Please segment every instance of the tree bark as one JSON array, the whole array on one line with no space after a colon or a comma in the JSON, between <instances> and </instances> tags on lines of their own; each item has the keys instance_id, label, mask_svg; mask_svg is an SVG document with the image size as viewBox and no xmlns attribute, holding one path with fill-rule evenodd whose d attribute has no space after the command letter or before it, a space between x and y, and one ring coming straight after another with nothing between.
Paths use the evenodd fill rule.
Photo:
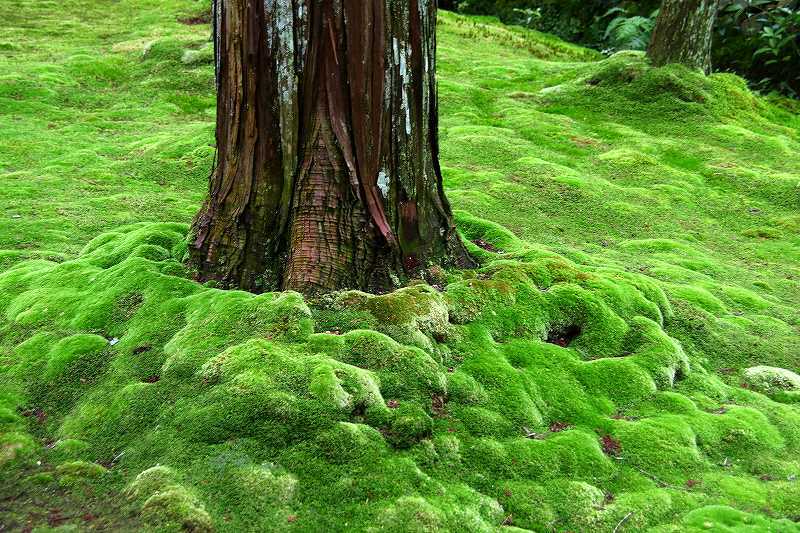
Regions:
<instances>
[{"instance_id":1,"label":"tree bark","mask_svg":"<svg viewBox=\"0 0 800 533\"><path fill-rule=\"evenodd\" d=\"M699 68L708 74L711 69L711 54L712 32L719 6L719 0L664 0L662 4L648 50L648 54L654 66L660 67L670 63L680 63L693 68Z\"/></svg>"},{"instance_id":2,"label":"tree bark","mask_svg":"<svg viewBox=\"0 0 800 533\"><path fill-rule=\"evenodd\" d=\"M256 291L290 289L310 294L345 288L379 291L389 290L404 278L419 276L431 265L473 266L454 226L451 210L444 194L438 159L438 125L435 71L436 0L213 0L213 15L217 87L217 161L211 178L209 196L194 222L189 252L199 280L216 280L220 286Z\"/></svg>"}]
</instances>

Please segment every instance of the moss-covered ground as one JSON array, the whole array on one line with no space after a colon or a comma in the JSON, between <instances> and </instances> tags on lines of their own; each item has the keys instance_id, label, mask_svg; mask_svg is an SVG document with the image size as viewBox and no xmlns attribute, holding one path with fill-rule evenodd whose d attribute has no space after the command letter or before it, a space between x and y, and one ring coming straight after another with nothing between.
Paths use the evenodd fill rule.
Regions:
<instances>
[{"instance_id":1,"label":"moss-covered ground","mask_svg":"<svg viewBox=\"0 0 800 533\"><path fill-rule=\"evenodd\" d=\"M800 531L800 389L800 242L800 117L790 104L752 95L739 78L721 74L705 77L678 67L650 69L641 55L628 53L606 59L543 35L504 28L490 21L441 15L439 40L442 155L446 186L462 231L483 267L472 272L433 272L428 280L383 297L345 292L311 304L293 293L259 295L220 291L193 283L182 266L188 225L203 196L213 156L213 84L207 26L193 24L206 3L190 0L0 0L0 530L385 531Z\"/></svg>"}]
</instances>

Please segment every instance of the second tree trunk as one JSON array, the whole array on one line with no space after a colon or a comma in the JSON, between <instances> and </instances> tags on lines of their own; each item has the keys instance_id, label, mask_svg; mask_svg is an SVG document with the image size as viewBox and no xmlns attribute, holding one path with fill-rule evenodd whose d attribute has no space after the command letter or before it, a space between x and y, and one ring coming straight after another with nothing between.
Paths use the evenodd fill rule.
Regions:
<instances>
[{"instance_id":1,"label":"second tree trunk","mask_svg":"<svg viewBox=\"0 0 800 533\"><path fill-rule=\"evenodd\" d=\"M707 74L711 69L711 50L713 26L717 15L719 0L664 0L661 7L648 51L648 55L655 66L659 67L671 63L680 63L690 67L702 69Z\"/></svg>"}]
</instances>

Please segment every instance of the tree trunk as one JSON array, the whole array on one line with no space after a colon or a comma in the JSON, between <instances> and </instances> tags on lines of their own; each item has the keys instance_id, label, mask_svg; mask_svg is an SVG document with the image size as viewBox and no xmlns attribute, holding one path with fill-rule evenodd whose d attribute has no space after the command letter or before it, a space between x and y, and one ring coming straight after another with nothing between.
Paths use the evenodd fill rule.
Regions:
<instances>
[{"instance_id":1,"label":"tree trunk","mask_svg":"<svg viewBox=\"0 0 800 533\"><path fill-rule=\"evenodd\" d=\"M719 0L664 0L659 14L648 50L648 54L654 66L660 67L670 63L680 63L690 67L702 69L707 74L711 69L711 55L712 33L718 10Z\"/></svg>"},{"instance_id":2,"label":"tree trunk","mask_svg":"<svg viewBox=\"0 0 800 533\"><path fill-rule=\"evenodd\" d=\"M438 126L435 72L436 0L213 0L213 15L217 87L217 161L210 182L210 195L194 221L189 253L199 280L216 280L220 286L256 291L287 289L316 293L349 287L379 292L390 289L404 278L419 276L431 265L473 265L454 227L450 207L444 195L438 159Z\"/></svg>"}]
</instances>

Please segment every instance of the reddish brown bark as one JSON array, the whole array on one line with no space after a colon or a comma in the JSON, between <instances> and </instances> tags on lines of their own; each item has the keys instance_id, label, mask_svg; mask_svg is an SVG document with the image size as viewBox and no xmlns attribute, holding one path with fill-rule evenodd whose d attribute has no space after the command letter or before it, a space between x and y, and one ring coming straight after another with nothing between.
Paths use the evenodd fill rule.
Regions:
<instances>
[{"instance_id":1,"label":"reddish brown bark","mask_svg":"<svg viewBox=\"0 0 800 533\"><path fill-rule=\"evenodd\" d=\"M435 0L215 0L213 17L217 63L218 104L217 115L218 162L212 176L209 197L195 220L190 254L200 280L216 280L223 286L251 290L294 289L311 294L345 287L378 291L392 288L397 279L416 276L433 264L468 266L472 264L453 225L450 208L445 197L438 163L437 112L435 72Z\"/></svg>"}]
</instances>

